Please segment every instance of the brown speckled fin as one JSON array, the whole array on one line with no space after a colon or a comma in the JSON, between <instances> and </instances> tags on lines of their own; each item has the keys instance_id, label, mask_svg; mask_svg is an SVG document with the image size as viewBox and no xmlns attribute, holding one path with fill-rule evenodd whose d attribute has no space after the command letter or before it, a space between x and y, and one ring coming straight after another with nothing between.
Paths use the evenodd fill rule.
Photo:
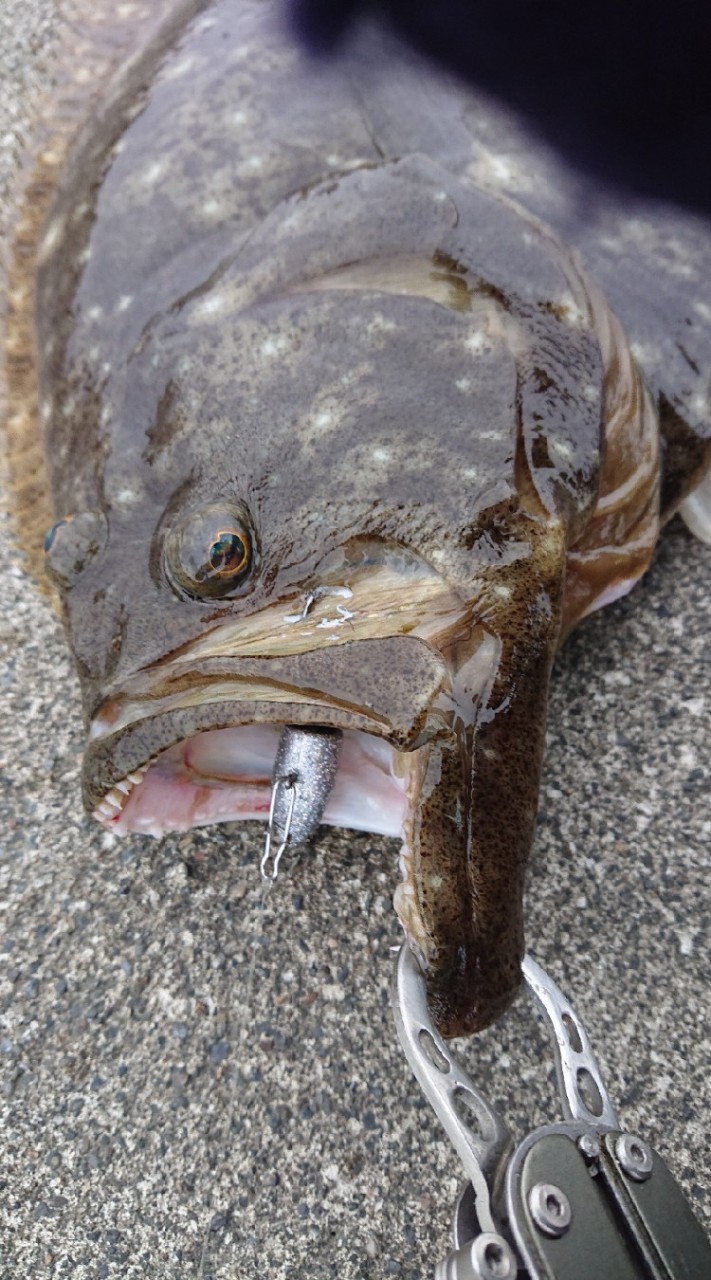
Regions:
<instances>
[{"instance_id":1,"label":"brown speckled fin","mask_svg":"<svg viewBox=\"0 0 711 1280\"><path fill-rule=\"evenodd\" d=\"M131 0L113 5L106 0L73 0L64 9L62 30L51 60L52 88L36 106L32 143L17 176L7 244L0 249L0 428L2 432L3 472L19 543L31 570L42 564L41 545L53 512L43 444L35 323L36 276L52 210L66 173L68 157L86 127L95 128L97 117L121 96L121 85L135 82L144 60L152 58L158 37L163 43L203 6L206 0L173 0L167 4L152 0Z\"/></svg>"},{"instance_id":2,"label":"brown speckled fin","mask_svg":"<svg viewBox=\"0 0 711 1280\"><path fill-rule=\"evenodd\" d=\"M549 677L560 628L562 589L562 526L536 521L530 535L537 545L533 563L524 560L503 594L495 590L489 609L484 603L485 628L477 628L471 637L472 655L459 666L454 689L455 707L452 738L439 740L422 752L423 777L419 800L407 834L410 849L403 856L407 883L399 888L396 903L405 928L425 963L431 1010L443 1036L469 1035L496 1020L510 1003L520 983L520 965L524 948L522 907L525 871L533 836L544 744Z\"/></svg>"}]
</instances>

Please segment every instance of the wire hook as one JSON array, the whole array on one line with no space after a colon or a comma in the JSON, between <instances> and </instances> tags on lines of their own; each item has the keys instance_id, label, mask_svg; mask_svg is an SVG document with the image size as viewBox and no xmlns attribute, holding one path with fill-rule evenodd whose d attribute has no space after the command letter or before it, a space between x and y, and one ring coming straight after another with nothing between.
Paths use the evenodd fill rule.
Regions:
<instances>
[{"instance_id":1,"label":"wire hook","mask_svg":"<svg viewBox=\"0 0 711 1280\"><path fill-rule=\"evenodd\" d=\"M296 798L296 775L291 774L275 778L273 785L266 833L264 850L260 865L260 874L263 881L268 882L276 880L278 874L280 862L288 842ZM274 825L274 817L279 790L282 785L290 791L289 805L282 835L275 854L272 855L272 842L275 836ZM267 869L272 856L274 861L270 872Z\"/></svg>"}]
</instances>

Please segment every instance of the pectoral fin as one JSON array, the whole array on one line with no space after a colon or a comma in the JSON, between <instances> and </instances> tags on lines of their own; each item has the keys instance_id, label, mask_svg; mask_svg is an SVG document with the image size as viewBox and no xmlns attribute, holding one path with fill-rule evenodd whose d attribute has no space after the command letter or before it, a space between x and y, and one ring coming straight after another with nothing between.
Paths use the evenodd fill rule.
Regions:
<instances>
[{"instance_id":1,"label":"pectoral fin","mask_svg":"<svg viewBox=\"0 0 711 1280\"><path fill-rule=\"evenodd\" d=\"M540 584L513 599L496 624L488 622L484 641L480 636L468 661L460 668L456 682L456 707L451 736L430 744L421 755L419 803L414 807L403 859L406 880L395 901L408 934L426 969L430 1007L441 1033L448 1037L471 1034L496 1020L509 1005L520 982L520 964L524 950L522 908L525 871L533 837L544 743L548 682L559 629L560 583L552 590Z\"/></svg>"}]
</instances>

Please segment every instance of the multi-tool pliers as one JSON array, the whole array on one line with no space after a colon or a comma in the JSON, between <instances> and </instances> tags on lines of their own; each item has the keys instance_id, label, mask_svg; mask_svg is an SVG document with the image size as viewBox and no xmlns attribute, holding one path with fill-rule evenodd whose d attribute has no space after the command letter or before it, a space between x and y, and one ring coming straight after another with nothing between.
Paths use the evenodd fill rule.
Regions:
<instances>
[{"instance_id":1,"label":"multi-tool pliers","mask_svg":"<svg viewBox=\"0 0 711 1280\"><path fill-rule=\"evenodd\" d=\"M428 1011L423 974L408 946L401 947L393 985L393 1005L398 1033L410 1066L461 1159L468 1180L455 1209L453 1252L435 1269L438 1280L711 1280L711 1247L680 1188L662 1159L641 1136L623 1130L605 1087L583 1025L556 985L530 957L525 958L522 972L553 1037L559 1090L564 1120L534 1130L516 1147L503 1119L459 1065L435 1028Z\"/></svg>"}]
</instances>

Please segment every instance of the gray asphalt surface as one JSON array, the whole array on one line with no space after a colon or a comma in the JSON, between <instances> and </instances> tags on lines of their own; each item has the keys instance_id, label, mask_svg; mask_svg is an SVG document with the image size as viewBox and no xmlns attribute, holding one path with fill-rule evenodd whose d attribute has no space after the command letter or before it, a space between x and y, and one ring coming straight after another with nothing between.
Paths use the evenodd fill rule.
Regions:
<instances>
[{"instance_id":1,"label":"gray asphalt surface","mask_svg":"<svg viewBox=\"0 0 711 1280\"><path fill-rule=\"evenodd\" d=\"M263 898L257 880L262 831L255 825L219 828L173 839L114 841L81 813L78 782L82 743L78 690L60 626L24 572L5 523L2 532L0 876L3 914L0 983L0 1280L35 1277L332 1277L426 1277L447 1250L450 1213L461 1177L456 1160L420 1098L394 1038L387 993L398 928L391 906L398 842L327 831ZM654 567L633 595L583 626L559 657L551 702L547 762L528 895L528 944L583 1015L625 1125L644 1134L664 1155L708 1230L711 1225L708 848L711 839L709 606L711 554L675 523L663 538ZM498 1027L463 1047L461 1057L518 1131L554 1117L551 1050L526 999ZM5 196L55 30L55 0L4 0L0 15L0 194Z\"/></svg>"}]
</instances>

